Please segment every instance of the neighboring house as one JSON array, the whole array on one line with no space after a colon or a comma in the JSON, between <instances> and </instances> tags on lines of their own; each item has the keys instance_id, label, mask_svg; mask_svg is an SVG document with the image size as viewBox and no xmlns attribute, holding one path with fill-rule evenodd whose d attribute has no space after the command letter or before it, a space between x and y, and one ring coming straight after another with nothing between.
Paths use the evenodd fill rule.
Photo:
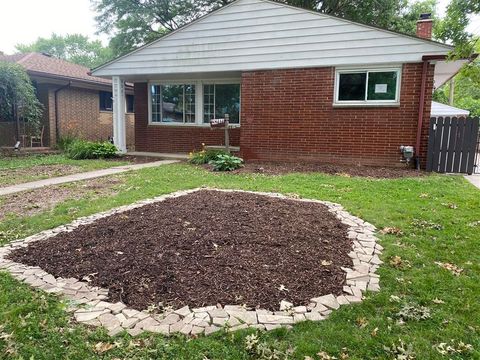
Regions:
<instances>
[{"instance_id":1,"label":"neighboring house","mask_svg":"<svg viewBox=\"0 0 480 360\"><path fill-rule=\"evenodd\" d=\"M431 112L431 116L434 117L449 117L466 118L471 113L467 110L466 110L458 108L448 105L432 101Z\"/></svg>"},{"instance_id":2,"label":"neighboring house","mask_svg":"<svg viewBox=\"0 0 480 360\"><path fill-rule=\"evenodd\" d=\"M418 37L401 34L335 17L266 0L238 0L132 52L94 70L93 75L113 79L116 143L120 150L125 151L123 119L121 95L126 81L134 83L136 116L135 129L136 151L157 152L187 152L201 148L201 144L221 145L224 132L208 128L211 118L221 118L226 112L237 127L231 131L231 144L240 147L240 153L246 160L309 161L339 162L355 164L400 165L400 145L414 146L421 162L425 164L432 91L456 73L465 61L446 62L446 56L452 47L430 40L433 20L425 19L418 22Z\"/></svg>"},{"instance_id":3,"label":"neighboring house","mask_svg":"<svg viewBox=\"0 0 480 360\"><path fill-rule=\"evenodd\" d=\"M73 135L92 140L106 140L113 135L112 90L111 80L91 76L88 68L40 53L25 53L27 54L0 55L0 61L14 62L24 67L31 79L36 90L39 101L43 104L44 110L41 126L44 130L43 143L45 147L53 147L61 136ZM133 90L132 86L127 86L125 103L126 115L127 143L129 148L134 146L134 112ZM0 119L0 146L13 146L17 138L17 123L12 119ZM30 130L27 123L21 123L18 129L20 140L25 141L25 145L29 147L29 140Z\"/></svg>"}]
</instances>

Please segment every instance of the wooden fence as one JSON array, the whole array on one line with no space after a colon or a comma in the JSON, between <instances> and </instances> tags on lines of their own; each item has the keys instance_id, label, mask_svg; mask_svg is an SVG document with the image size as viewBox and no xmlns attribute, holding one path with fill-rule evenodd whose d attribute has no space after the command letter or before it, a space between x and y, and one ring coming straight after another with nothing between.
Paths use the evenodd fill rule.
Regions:
<instances>
[{"instance_id":1,"label":"wooden fence","mask_svg":"<svg viewBox=\"0 0 480 360\"><path fill-rule=\"evenodd\" d=\"M477 117L473 118L440 117L436 118L431 118L430 124L428 148L427 161L427 171L432 171L442 173L463 173L472 174L475 169L475 161L478 156L477 151L477 145L479 134L479 127L480 119Z\"/></svg>"}]
</instances>

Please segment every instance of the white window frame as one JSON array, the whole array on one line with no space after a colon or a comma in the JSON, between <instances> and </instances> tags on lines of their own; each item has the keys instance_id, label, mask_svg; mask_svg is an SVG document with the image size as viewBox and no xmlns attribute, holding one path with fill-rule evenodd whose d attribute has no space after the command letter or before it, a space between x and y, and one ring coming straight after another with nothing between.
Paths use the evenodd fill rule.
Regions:
<instances>
[{"instance_id":1,"label":"white window frame","mask_svg":"<svg viewBox=\"0 0 480 360\"><path fill-rule=\"evenodd\" d=\"M334 104L335 107L362 106L371 106L375 107L384 106L400 106L400 100L402 68L401 66L377 67L335 68ZM372 72L397 72L396 95L394 100L367 100L368 92L368 82L369 78L368 74ZM340 76L341 74L356 73L363 73L366 72L365 96L365 100L339 100L339 92Z\"/></svg>"},{"instance_id":2,"label":"white window frame","mask_svg":"<svg viewBox=\"0 0 480 360\"><path fill-rule=\"evenodd\" d=\"M204 106L203 85L222 84L237 84L241 85L241 79L236 78L232 79L222 78L224 79L208 79L194 80L190 79L168 80L156 80L148 82L148 124L155 126L198 127L210 127L210 123L203 123ZM160 122L152 122L152 93L151 88L155 85L161 86L164 85L195 85L195 123ZM239 124L232 124L233 127L239 127L241 119L241 102L242 100L241 89L240 85L240 105Z\"/></svg>"}]
</instances>

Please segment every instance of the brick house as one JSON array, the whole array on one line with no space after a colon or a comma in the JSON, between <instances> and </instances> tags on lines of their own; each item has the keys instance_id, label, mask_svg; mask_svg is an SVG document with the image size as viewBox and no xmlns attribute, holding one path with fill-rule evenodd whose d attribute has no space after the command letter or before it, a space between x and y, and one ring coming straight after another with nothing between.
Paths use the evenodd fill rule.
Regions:
<instances>
[{"instance_id":1,"label":"brick house","mask_svg":"<svg viewBox=\"0 0 480 360\"><path fill-rule=\"evenodd\" d=\"M53 147L59 137L67 135L74 135L91 140L106 140L113 135L112 89L111 80L92 76L88 68L40 53L25 53L27 54L0 55L0 61L14 62L24 67L31 79L37 93L38 98L44 108L41 124L44 129L43 142L45 147ZM19 135L21 141L25 140L25 145L29 146L28 136L30 131L27 123L20 123L20 129L17 130L17 125L14 119L0 119L0 146L13 146ZM126 133L128 146L133 148L134 141L133 86L126 86Z\"/></svg>"},{"instance_id":2,"label":"brick house","mask_svg":"<svg viewBox=\"0 0 480 360\"><path fill-rule=\"evenodd\" d=\"M266 0L238 0L93 71L96 76L113 79L114 109L118 149L124 151L123 115L114 108L123 109L122 96L125 81L134 83L136 116L135 129L136 150L148 152L187 152L200 148L202 144L221 145L224 133L209 129L209 121L228 113L234 126L231 132L231 142L240 148L240 154L247 160L311 161L394 166L400 164L401 155L399 149L401 145L414 146L420 164L425 162L432 92L455 74L465 61L446 62L446 56L452 47L431 40L432 19L419 20L417 36L410 36Z\"/></svg>"}]
</instances>

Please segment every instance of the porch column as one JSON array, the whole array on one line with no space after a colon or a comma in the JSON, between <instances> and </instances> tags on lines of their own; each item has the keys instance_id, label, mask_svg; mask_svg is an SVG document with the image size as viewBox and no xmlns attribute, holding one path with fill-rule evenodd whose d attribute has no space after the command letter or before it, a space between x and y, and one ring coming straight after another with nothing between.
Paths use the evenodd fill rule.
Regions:
<instances>
[{"instance_id":1,"label":"porch column","mask_svg":"<svg viewBox=\"0 0 480 360\"><path fill-rule=\"evenodd\" d=\"M126 109L125 100L125 89L124 82L119 76L113 76L112 79L113 107L113 128L114 144L117 148L120 153L127 153L126 144L126 134L125 113Z\"/></svg>"}]
</instances>

